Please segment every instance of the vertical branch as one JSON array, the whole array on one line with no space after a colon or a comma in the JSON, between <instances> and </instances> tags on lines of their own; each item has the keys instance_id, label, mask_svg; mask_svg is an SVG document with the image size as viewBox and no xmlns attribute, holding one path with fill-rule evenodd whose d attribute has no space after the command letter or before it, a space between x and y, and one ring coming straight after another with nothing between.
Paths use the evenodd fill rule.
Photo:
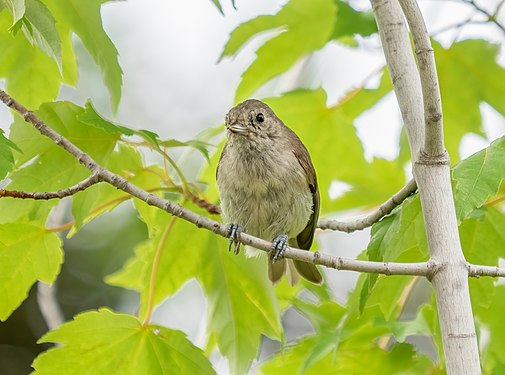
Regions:
<instances>
[{"instance_id":1,"label":"vertical branch","mask_svg":"<svg viewBox=\"0 0 505 375\"><path fill-rule=\"evenodd\" d=\"M425 128L424 147L423 151L432 157L444 154L445 150L444 145L441 100L439 86L434 54L429 35L420 10L416 0L400 0L400 4L405 15L413 38L420 76L422 89L424 108Z\"/></svg>"},{"instance_id":2,"label":"vertical branch","mask_svg":"<svg viewBox=\"0 0 505 375\"><path fill-rule=\"evenodd\" d=\"M448 374L481 374L479 356L468 286L468 267L462 252L456 218L451 184L449 160L444 150L442 130L442 119L439 90L432 49L421 14L414 0L400 0L413 31L417 54L419 58L419 72L416 67L402 11L397 0L371 0L384 50L386 59L411 145L414 175L419 189L431 260L440 265L431 280L436 297Z\"/></svg>"}]
</instances>

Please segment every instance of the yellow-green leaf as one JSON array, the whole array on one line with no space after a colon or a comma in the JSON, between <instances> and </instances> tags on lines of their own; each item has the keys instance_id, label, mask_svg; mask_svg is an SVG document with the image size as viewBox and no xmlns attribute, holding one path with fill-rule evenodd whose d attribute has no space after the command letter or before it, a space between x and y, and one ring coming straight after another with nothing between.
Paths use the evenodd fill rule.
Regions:
<instances>
[{"instance_id":1,"label":"yellow-green leaf","mask_svg":"<svg viewBox=\"0 0 505 375\"><path fill-rule=\"evenodd\" d=\"M27 296L29 290L34 283L39 280L51 285L59 272L63 257L60 238L55 234L46 232L44 227L30 224L11 223L0 225L0 292L2 299L0 306L0 320L5 321Z\"/></svg>"},{"instance_id":2,"label":"yellow-green leaf","mask_svg":"<svg viewBox=\"0 0 505 375\"><path fill-rule=\"evenodd\" d=\"M36 375L48 375L68 373L73 374L138 374L161 375L200 374L204 375L215 373L210 363L199 348L195 347L185 336L182 332L155 325L143 326L137 318L131 315L115 313L107 309L101 309L97 311L86 312L76 316L73 321L66 323L42 337L39 342L55 342L63 345L51 349L38 356L32 365Z\"/></svg>"}]
</instances>

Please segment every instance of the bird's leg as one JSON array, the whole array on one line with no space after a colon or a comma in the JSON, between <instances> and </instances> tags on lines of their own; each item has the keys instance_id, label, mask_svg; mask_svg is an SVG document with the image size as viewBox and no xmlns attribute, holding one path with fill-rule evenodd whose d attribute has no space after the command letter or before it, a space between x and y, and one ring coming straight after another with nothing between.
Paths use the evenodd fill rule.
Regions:
<instances>
[{"instance_id":1,"label":"bird's leg","mask_svg":"<svg viewBox=\"0 0 505 375\"><path fill-rule=\"evenodd\" d=\"M272 254L271 258L273 263L280 259L284 256L285 249L287 248L288 242L288 237L286 234L283 234L279 235L273 240L272 245Z\"/></svg>"},{"instance_id":2,"label":"bird's leg","mask_svg":"<svg viewBox=\"0 0 505 375\"><path fill-rule=\"evenodd\" d=\"M242 228L237 224L228 224L227 227L227 237L229 237L229 245L228 250L231 251L232 247L233 243L234 245L234 254L238 254L240 250L240 244L239 240L241 231L242 233Z\"/></svg>"}]
</instances>

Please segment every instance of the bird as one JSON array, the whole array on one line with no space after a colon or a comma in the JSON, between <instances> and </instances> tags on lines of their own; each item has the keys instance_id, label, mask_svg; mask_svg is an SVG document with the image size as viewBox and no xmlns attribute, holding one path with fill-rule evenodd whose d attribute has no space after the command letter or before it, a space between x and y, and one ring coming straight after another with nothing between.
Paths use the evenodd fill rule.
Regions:
<instances>
[{"instance_id":1,"label":"bird","mask_svg":"<svg viewBox=\"0 0 505 375\"><path fill-rule=\"evenodd\" d=\"M314 264L292 259L284 259L283 255L287 246L309 250L313 240L320 209L320 196L317 183L316 173L307 149L297 135L277 117L273 110L265 103L256 99L248 99L229 110L225 118L225 127L227 131L227 139L219 160L216 175L223 221L228 224L229 250L234 246L234 253L238 255L240 248L239 236L242 231L268 241L272 241L272 248L268 257L268 277L272 283L278 282L284 274L292 285L299 281L299 275L316 284L322 283L322 276ZM262 252L246 247L246 255L253 256Z\"/></svg>"}]
</instances>

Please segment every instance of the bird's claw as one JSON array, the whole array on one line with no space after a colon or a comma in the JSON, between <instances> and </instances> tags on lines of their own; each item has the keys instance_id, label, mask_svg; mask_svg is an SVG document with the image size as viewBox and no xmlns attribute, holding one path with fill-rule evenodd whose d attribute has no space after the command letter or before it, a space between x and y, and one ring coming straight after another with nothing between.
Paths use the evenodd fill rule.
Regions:
<instances>
[{"instance_id":1,"label":"bird's claw","mask_svg":"<svg viewBox=\"0 0 505 375\"><path fill-rule=\"evenodd\" d=\"M230 252L233 246L234 250L234 254L238 254L240 250L240 241L239 243L240 234L242 231L241 227L237 224L228 224L227 227L227 235L229 238L229 244L228 249Z\"/></svg>"},{"instance_id":2,"label":"bird's claw","mask_svg":"<svg viewBox=\"0 0 505 375\"><path fill-rule=\"evenodd\" d=\"M273 240L272 245L272 263L274 263L283 257L288 244L288 236L284 234L278 236Z\"/></svg>"}]
</instances>

